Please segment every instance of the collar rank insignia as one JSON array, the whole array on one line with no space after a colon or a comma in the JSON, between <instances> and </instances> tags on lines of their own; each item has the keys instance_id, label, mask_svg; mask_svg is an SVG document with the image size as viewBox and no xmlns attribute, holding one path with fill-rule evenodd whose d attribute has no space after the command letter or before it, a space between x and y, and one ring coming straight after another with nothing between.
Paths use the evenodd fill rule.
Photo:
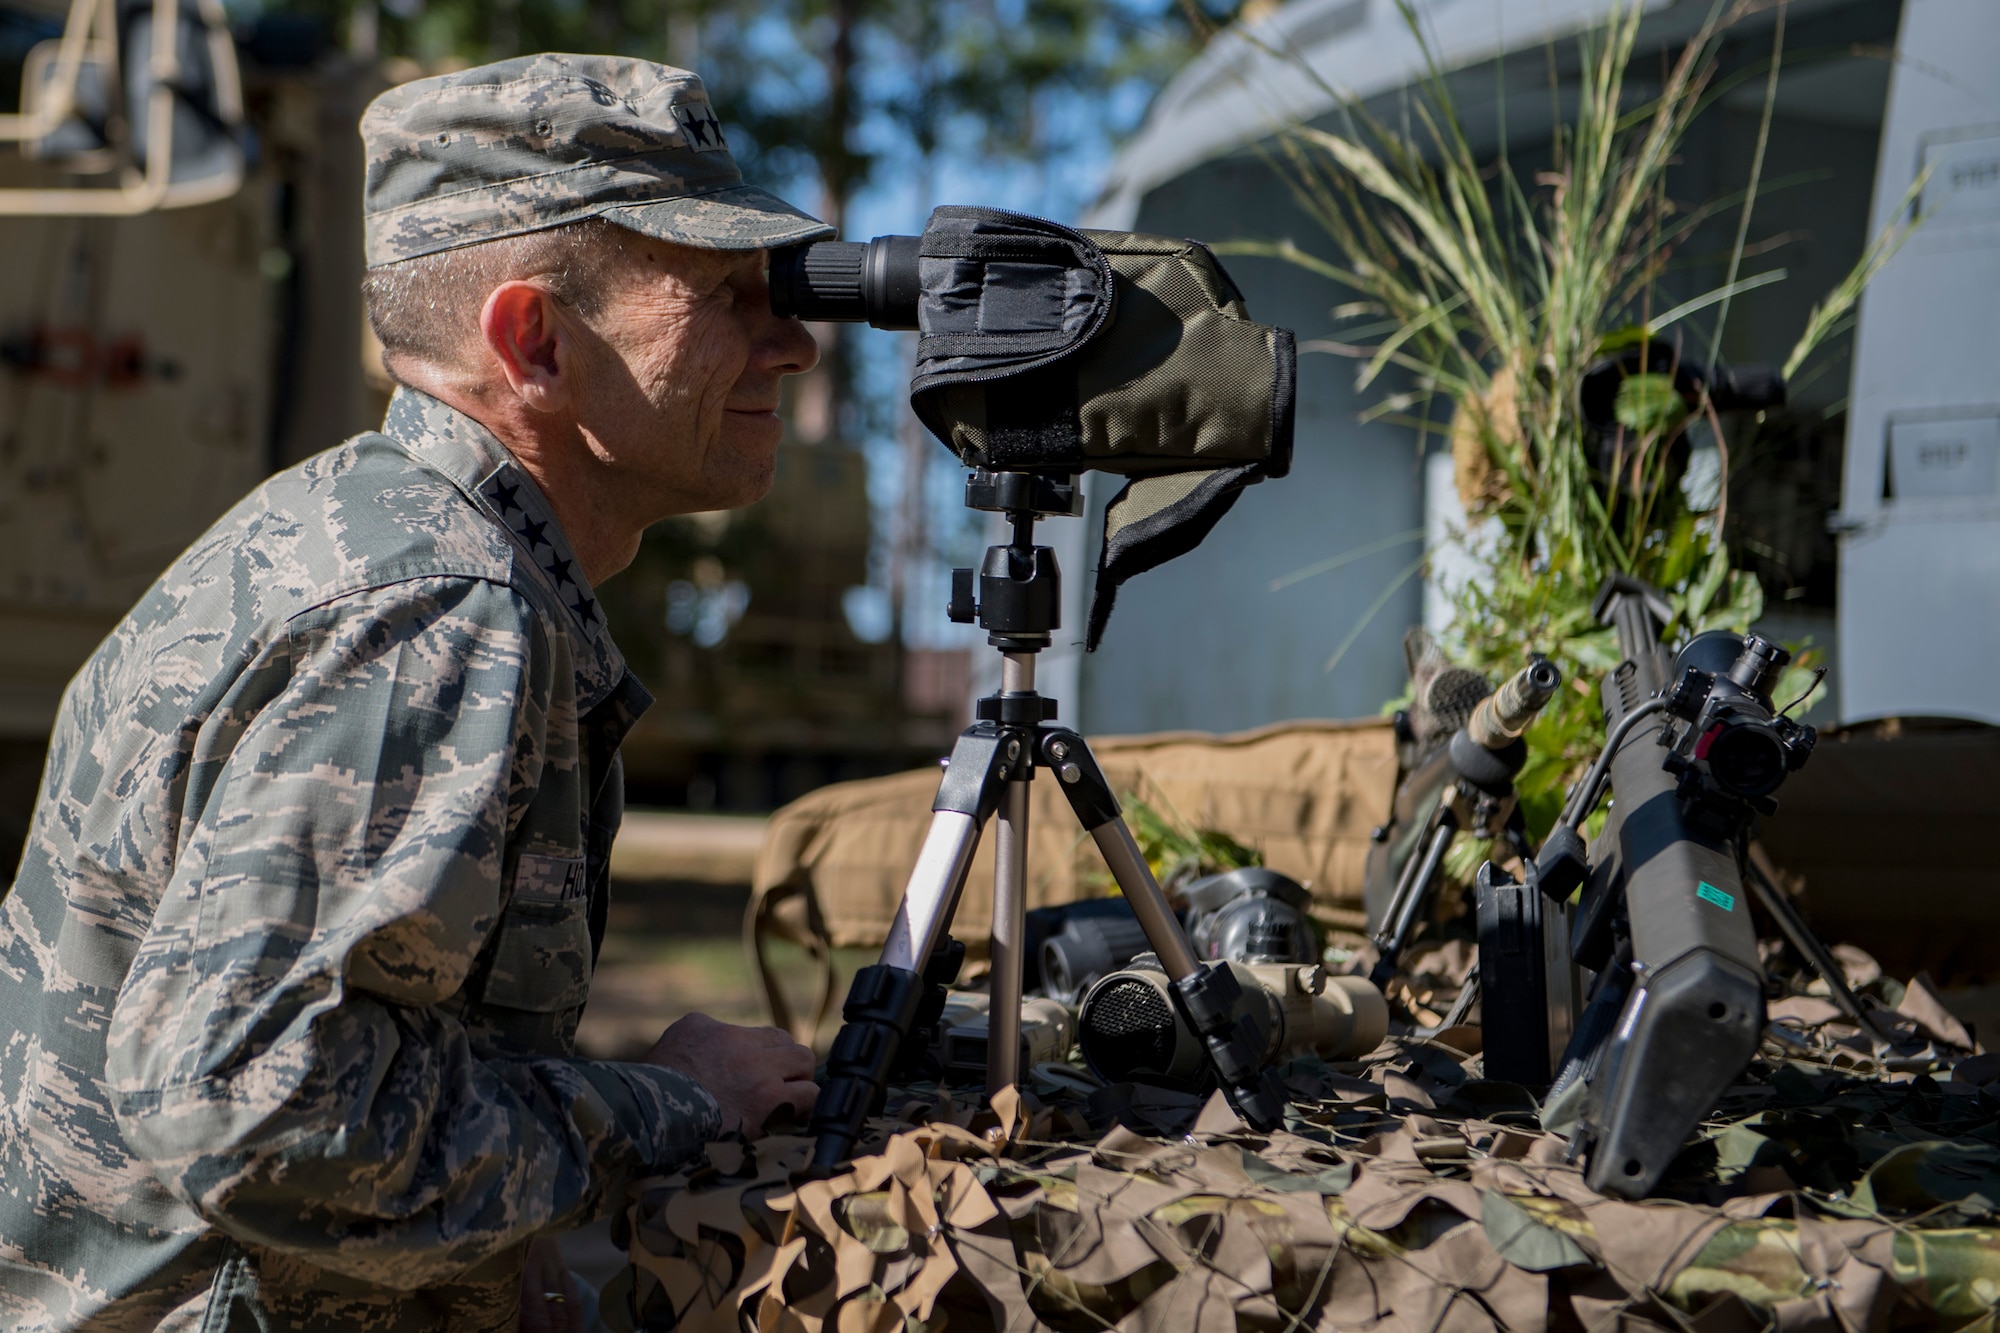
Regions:
<instances>
[{"instance_id":1,"label":"collar rank insignia","mask_svg":"<svg viewBox=\"0 0 2000 1333\"><path fill-rule=\"evenodd\" d=\"M559 598L580 624L589 640L595 641L602 616L596 600L586 591L572 557L552 540L547 517L538 518L527 509L521 480L513 474L511 466L502 464L477 488L481 496L555 585Z\"/></svg>"}]
</instances>

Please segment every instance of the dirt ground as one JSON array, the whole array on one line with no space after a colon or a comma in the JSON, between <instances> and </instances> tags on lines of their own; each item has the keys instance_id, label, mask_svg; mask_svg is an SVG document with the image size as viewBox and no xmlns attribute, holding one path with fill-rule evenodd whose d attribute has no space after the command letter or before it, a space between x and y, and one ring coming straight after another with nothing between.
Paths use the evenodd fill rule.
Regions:
<instances>
[{"instance_id":1,"label":"dirt ground","mask_svg":"<svg viewBox=\"0 0 2000 1333\"><path fill-rule=\"evenodd\" d=\"M742 946L741 923L750 888L680 881L614 882L612 908L577 1041L582 1053L596 1058L629 1059L642 1055L668 1023L685 1013L699 1011L736 1024L763 1021L764 1006Z\"/></svg>"},{"instance_id":2,"label":"dirt ground","mask_svg":"<svg viewBox=\"0 0 2000 1333\"><path fill-rule=\"evenodd\" d=\"M761 1024L770 1022L760 983L743 947L742 922L750 893L748 884L725 885L675 880L615 881L609 921L578 1038L580 1053L598 1058L632 1059L646 1052L667 1024L687 1013L699 1011L732 1023ZM837 1028L837 1006L855 969L874 959L865 951L836 951L833 1012L822 1026L814 1045L823 1053ZM805 953L780 947L774 957L779 973L788 978L804 973Z\"/></svg>"}]
</instances>

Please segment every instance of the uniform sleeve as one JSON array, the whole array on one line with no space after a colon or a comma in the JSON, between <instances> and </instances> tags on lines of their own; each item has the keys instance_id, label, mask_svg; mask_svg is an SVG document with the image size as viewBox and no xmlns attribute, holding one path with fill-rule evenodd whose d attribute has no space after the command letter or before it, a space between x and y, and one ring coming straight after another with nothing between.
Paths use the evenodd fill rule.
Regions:
<instances>
[{"instance_id":1,"label":"uniform sleeve","mask_svg":"<svg viewBox=\"0 0 2000 1333\"><path fill-rule=\"evenodd\" d=\"M225 1233L391 1289L432 1286L537 1233L590 1221L621 1177L671 1168L716 1134L719 1116L713 1099L686 1075L650 1066L563 1058L478 1059L445 1002L461 989L499 916L506 835L543 770L551 713L571 706L550 684L566 671L531 608L509 588L484 581L427 579L370 591L313 612L242 674L240 690L202 727L188 789L207 794L111 1019L107 1069L120 1131L169 1188Z\"/></svg>"}]
</instances>

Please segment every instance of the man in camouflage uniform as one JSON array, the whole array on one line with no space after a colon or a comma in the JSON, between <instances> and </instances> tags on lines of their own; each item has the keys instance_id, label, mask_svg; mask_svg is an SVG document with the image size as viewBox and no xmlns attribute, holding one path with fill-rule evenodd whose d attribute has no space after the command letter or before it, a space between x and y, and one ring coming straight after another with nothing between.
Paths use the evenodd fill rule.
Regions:
<instances>
[{"instance_id":1,"label":"man in camouflage uniform","mask_svg":"<svg viewBox=\"0 0 2000 1333\"><path fill-rule=\"evenodd\" d=\"M281 474L237 506L168 570L71 683L54 734L36 819L0 931L0 1325L10 1329L499 1329L530 1322L519 1306L524 1253L614 1204L622 1179L669 1170L722 1130L757 1132L775 1107L810 1107L812 1056L777 1032L684 1018L642 1063L577 1059L572 1042L606 915L607 852L621 816L619 741L650 701L608 636L591 587L630 562L644 526L670 514L745 505L768 489L775 457L779 379L814 363L812 339L768 310L764 248L827 235L831 229L742 182L698 78L624 58L535 56L392 89L366 112L368 301L399 389L382 428Z\"/></svg>"}]
</instances>

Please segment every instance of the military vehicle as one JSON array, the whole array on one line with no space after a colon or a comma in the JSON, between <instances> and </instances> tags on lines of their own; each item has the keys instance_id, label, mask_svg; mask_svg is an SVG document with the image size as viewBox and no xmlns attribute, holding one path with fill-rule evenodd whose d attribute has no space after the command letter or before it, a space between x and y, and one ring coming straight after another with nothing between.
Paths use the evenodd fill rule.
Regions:
<instances>
[{"instance_id":1,"label":"military vehicle","mask_svg":"<svg viewBox=\"0 0 2000 1333\"><path fill-rule=\"evenodd\" d=\"M268 14L233 32L218 0L0 0L0 108L0 188L0 413L0 855L11 868L37 786L49 731L66 681L161 570L197 535L266 475L378 422L390 390L361 316L360 112L380 89L422 71L334 50L314 20ZM948 697L929 720L905 707L900 654L856 638L841 610L845 591L866 581L872 539L863 455L832 440L786 443L773 496L749 512L675 520L652 533L635 568L603 589L618 638L661 702L626 745L635 800L767 808L832 778L895 770L943 752L958 724Z\"/></svg>"}]
</instances>

